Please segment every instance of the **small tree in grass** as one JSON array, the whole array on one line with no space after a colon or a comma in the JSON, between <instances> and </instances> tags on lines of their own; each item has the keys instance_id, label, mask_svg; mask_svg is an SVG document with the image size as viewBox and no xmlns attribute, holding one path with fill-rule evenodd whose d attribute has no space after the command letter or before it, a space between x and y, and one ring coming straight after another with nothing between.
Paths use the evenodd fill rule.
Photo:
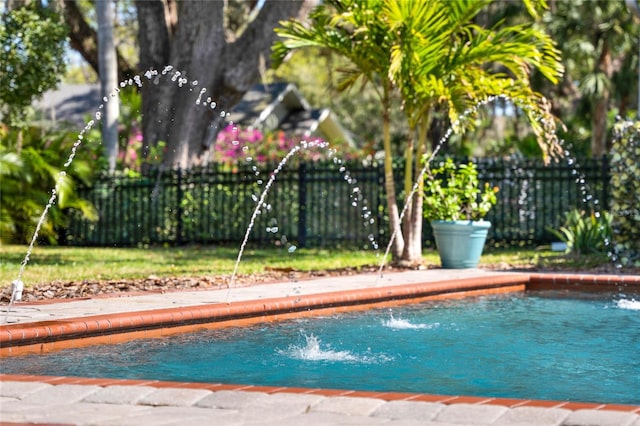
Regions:
<instances>
[{"instance_id":1,"label":"small tree in grass","mask_svg":"<svg viewBox=\"0 0 640 426\"><path fill-rule=\"evenodd\" d=\"M3 117L3 122L14 128L23 128L27 126L27 114L32 103L46 91L56 87L65 73L64 50L67 31L66 26L59 16L50 10L33 6L11 9L3 14L0 26L0 51L2 55L0 66L0 113Z\"/></svg>"},{"instance_id":2,"label":"small tree in grass","mask_svg":"<svg viewBox=\"0 0 640 426\"><path fill-rule=\"evenodd\" d=\"M428 151L427 134L433 114L439 109L446 111L456 130L461 130L471 122L457 122L465 110L492 95L504 95L517 102L529 119L546 156L559 151L555 131L555 122L543 97L531 89L529 78L532 69L536 69L544 76L555 83L563 71L558 52L551 39L532 22L516 25L484 28L474 23L474 18L491 0L474 1L418 0L326 0L311 13L309 25L296 20L285 21L276 31L282 38L273 48L274 65L282 62L290 51L311 46L326 47L350 60L352 67L342 72L344 77L339 89L348 89L360 82L374 84L382 106L383 133L382 137L385 154L385 186L390 227L395 236L392 254L395 261L412 264L421 262L422 187L418 189L401 223L393 170L390 125L391 95L396 91L400 92L410 134L405 151L405 165L404 194L410 194L415 178L412 171L420 169L423 154ZM543 0L523 0L532 16L536 18L546 5Z\"/></svg>"}]
</instances>

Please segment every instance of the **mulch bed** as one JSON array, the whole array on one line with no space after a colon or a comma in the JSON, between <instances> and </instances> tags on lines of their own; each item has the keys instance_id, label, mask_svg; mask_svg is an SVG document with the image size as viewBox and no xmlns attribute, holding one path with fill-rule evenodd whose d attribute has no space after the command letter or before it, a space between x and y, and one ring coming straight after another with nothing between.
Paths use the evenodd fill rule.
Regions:
<instances>
[{"instance_id":1,"label":"mulch bed","mask_svg":"<svg viewBox=\"0 0 640 426\"><path fill-rule=\"evenodd\" d=\"M219 275L215 276L173 277L150 276L140 279L60 281L24 286L22 302L34 302L46 300L84 298L106 296L125 296L129 294L139 294L145 292L161 292L185 290L200 290L228 288L231 275ZM233 283L234 287L286 281L297 281L319 277L352 275L364 273L374 273L378 272L378 266L371 265L351 268L311 271L300 271L288 268L266 268L263 273L237 276ZM621 274L640 275L640 268L627 268L622 271L618 271L611 265L606 265L595 268L576 269L557 267L536 268L529 266L523 267L519 265L498 264L494 265L484 265L482 269L509 271L586 273L601 274ZM10 302L11 294L11 286L4 286L0 294L0 303L5 304ZM386 266L385 271L408 269L416 269Z\"/></svg>"},{"instance_id":2,"label":"mulch bed","mask_svg":"<svg viewBox=\"0 0 640 426\"><path fill-rule=\"evenodd\" d=\"M206 290L224 288L228 288L231 280L231 275L220 275L216 276L172 277L151 276L140 279L64 281L57 281L25 286L22 297L22 302L33 302L45 300L83 298L110 295L114 296L146 292L161 292L183 290ZM375 272L378 268L370 265L365 267L306 272L285 268L281 269L270 268L262 273L236 276L233 285L235 287L276 282L310 279L315 277L351 275ZM9 303L11 298L11 285L2 288L0 295L0 303Z\"/></svg>"}]
</instances>

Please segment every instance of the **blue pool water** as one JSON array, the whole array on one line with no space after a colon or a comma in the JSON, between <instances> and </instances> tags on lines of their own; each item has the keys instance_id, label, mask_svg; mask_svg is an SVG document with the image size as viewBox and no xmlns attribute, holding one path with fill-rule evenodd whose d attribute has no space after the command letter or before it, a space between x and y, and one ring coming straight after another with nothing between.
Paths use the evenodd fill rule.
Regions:
<instances>
[{"instance_id":1,"label":"blue pool water","mask_svg":"<svg viewBox=\"0 0 640 426\"><path fill-rule=\"evenodd\" d=\"M640 404L640 302L620 295L608 297L571 293L571 297L547 292L480 297L460 300L431 302L412 306L294 320L250 327L221 329L159 339L140 340L121 344L61 351L51 354L4 358L0 368L3 373L60 375L210 382L297 387L329 388L582 401L630 404Z\"/></svg>"}]
</instances>

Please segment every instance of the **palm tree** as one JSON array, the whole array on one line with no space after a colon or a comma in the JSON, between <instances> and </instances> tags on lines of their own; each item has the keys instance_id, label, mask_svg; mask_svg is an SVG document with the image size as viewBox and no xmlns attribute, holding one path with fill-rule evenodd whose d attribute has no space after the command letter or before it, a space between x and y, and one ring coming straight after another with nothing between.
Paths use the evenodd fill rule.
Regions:
<instances>
[{"instance_id":1,"label":"palm tree","mask_svg":"<svg viewBox=\"0 0 640 426\"><path fill-rule=\"evenodd\" d=\"M491 0L462 2L402 0L385 2L385 8L392 33L397 35L393 46L390 70L392 79L401 92L411 134L415 135L417 143L409 142L405 158L405 193L409 193L413 180L411 170L420 170L420 161L428 147L426 137L433 112L437 108L447 111L450 123L457 123L464 112L490 96L503 95L524 109L543 148L543 153L547 154L549 141L539 119L544 114L550 123L554 122L546 111L543 98L531 89L529 78L530 69L535 67L540 73L555 83L562 72L559 56L550 38L529 24L517 24L506 26L496 26L486 29L474 23L473 19ZM422 207L422 181L406 213L403 229L406 242L402 260L416 260L420 254Z\"/></svg>"},{"instance_id":2,"label":"palm tree","mask_svg":"<svg viewBox=\"0 0 640 426\"><path fill-rule=\"evenodd\" d=\"M383 3L375 0L355 1L344 1L330 0L316 7L309 15L311 26L307 27L299 21L294 19L281 23L281 27L276 29L276 33L284 39L274 44L272 59L276 68L292 50L306 47L317 46L327 48L348 59L353 67L340 70L342 77L337 90L346 90L360 83L372 83L382 107L383 135L385 182L386 197L391 231L396 235L392 252L394 259L400 258L404 244L400 225L399 212L393 175L393 168L391 152L390 121L392 82L389 76L391 41L388 29L382 19Z\"/></svg>"},{"instance_id":3,"label":"palm tree","mask_svg":"<svg viewBox=\"0 0 640 426\"><path fill-rule=\"evenodd\" d=\"M634 91L634 79L638 57L638 25L624 2L576 0L572 1L557 1L553 4L555 11L545 15L544 20L549 32L556 38L562 41L561 47L565 60L567 80L571 89L570 93L576 93L570 101L570 105L580 104L579 114L590 119L591 130L590 153L596 158L608 153L608 115L614 107L620 115L624 116L629 105L630 96Z\"/></svg>"},{"instance_id":4,"label":"palm tree","mask_svg":"<svg viewBox=\"0 0 640 426\"><path fill-rule=\"evenodd\" d=\"M453 2L444 0L332 0L318 6L309 16L310 26L295 20L284 22L276 31L283 39L273 47L274 64L280 63L290 51L310 46L320 46L331 49L349 59L353 66L344 72L342 88L347 89L360 80L376 85L383 108L383 144L385 152L385 185L391 230L395 237L392 253L395 262L417 263L421 260L422 191L418 190L401 225L393 175L389 130L390 95L396 89L400 93L411 136L405 152L405 194L410 194L413 183L412 170L419 169L423 153L427 151L426 137L431 117L436 108L445 108L452 123L456 123L465 110L491 95L507 95L521 106L529 118L545 154L559 149L553 137L555 126L544 98L529 87L529 73L534 67L553 82L563 73L558 53L551 40L531 23L504 27L498 26L487 29L475 24L472 19L492 0L462 0ZM543 3L526 1L531 14L537 13ZM458 127L463 128L469 123L460 122Z\"/></svg>"}]
</instances>

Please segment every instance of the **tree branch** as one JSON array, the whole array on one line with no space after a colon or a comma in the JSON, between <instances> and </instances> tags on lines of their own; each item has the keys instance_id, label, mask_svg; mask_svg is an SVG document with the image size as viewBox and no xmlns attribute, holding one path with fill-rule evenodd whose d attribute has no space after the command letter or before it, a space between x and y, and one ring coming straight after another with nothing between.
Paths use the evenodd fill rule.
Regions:
<instances>
[{"instance_id":1,"label":"tree branch","mask_svg":"<svg viewBox=\"0 0 640 426\"><path fill-rule=\"evenodd\" d=\"M69 28L69 32L70 44L73 49L79 52L95 72L99 75L99 65L97 44L97 33L86 21L78 5L76 0L69 0L64 2L65 19ZM136 70L128 63L116 49L118 68L118 77L120 81L135 74Z\"/></svg>"},{"instance_id":2,"label":"tree branch","mask_svg":"<svg viewBox=\"0 0 640 426\"><path fill-rule=\"evenodd\" d=\"M273 30L281 20L296 16L304 2L303 0L271 1L266 0L258 15L247 27L240 37L227 47L226 56L230 59L226 62L234 65L228 68L224 75L224 86L243 94L259 79L260 69L266 69L270 66L271 58L269 54L262 54L269 51L277 36ZM256 70L247 74L247 69Z\"/></svg>"},{"instance_id":3,"label":"tree branch","mask_svg":"<svg viewBox=\"0 0 640 426\"><path fill-rule=\"evenodd\" d=\"M139 27L138 32L138 37L139 45L145 47L140 49L140 54L139 63L142 72L150 68L157 68L169 64L170 52L170 43L177 20L176 4L172 1L167 2L160 0L151 1L143 0L136 0L135 5L137 10Z\"/></svg>"}]
</instances>

